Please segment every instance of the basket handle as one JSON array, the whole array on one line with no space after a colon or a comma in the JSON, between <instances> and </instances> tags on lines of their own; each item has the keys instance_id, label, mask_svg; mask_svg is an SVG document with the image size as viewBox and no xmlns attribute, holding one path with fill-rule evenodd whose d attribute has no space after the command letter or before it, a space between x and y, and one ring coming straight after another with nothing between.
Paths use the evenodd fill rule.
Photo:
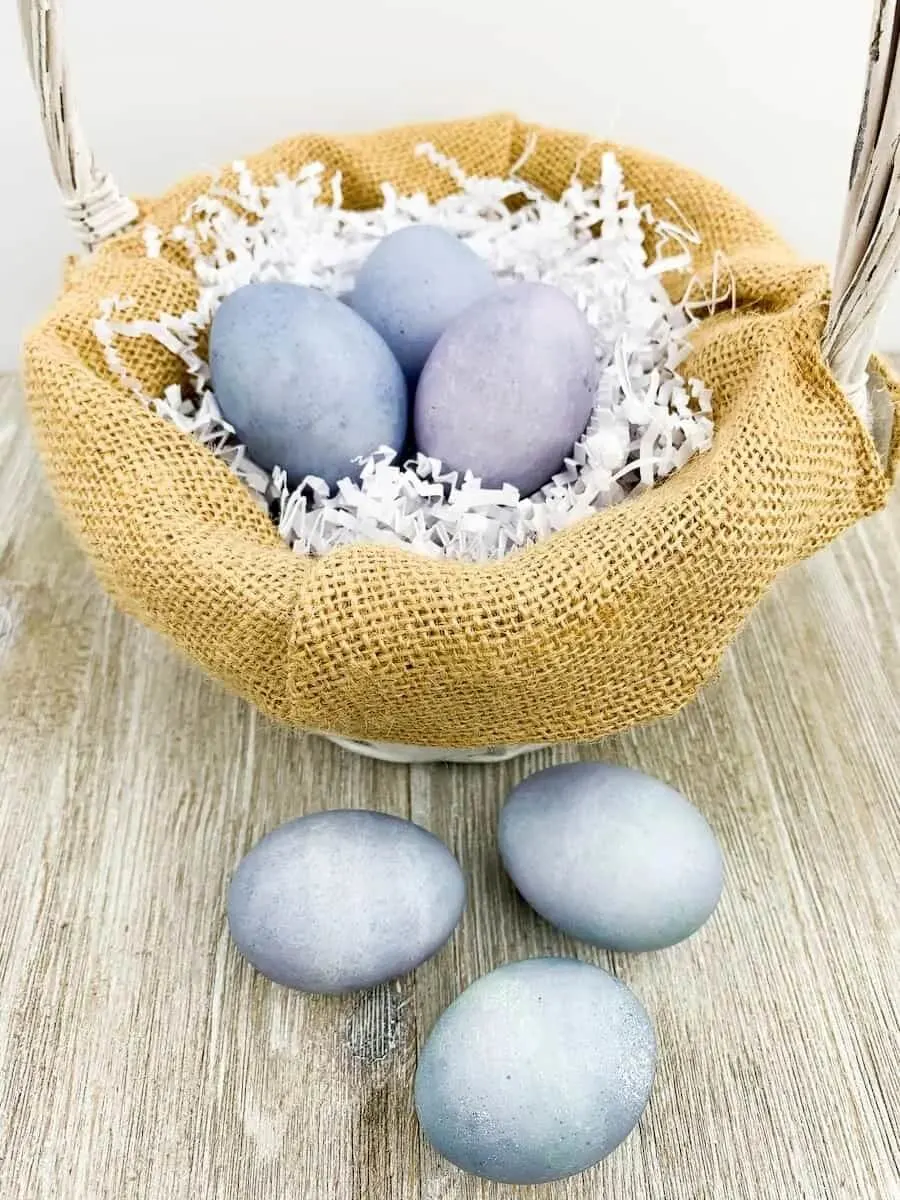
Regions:
<instances>
[{"instance_id":1,"label":"basket handle","mask_svg":"<svg viewBox=\"0 0 900 1200\"><path fill-rule=\"evenodd\" d=\"M59 0L17 0L29 66L40 105L41 116L53 170L64 200L64 208L79 240L89 249L131 224L138 216L137 205L119 191L112 177L99 171L83 134L72 97L63 47Z\"/></svg>"},{"instance_id":2,"label":"basket handle","mask_svg":"<svg viewBox=\"0 0 900 1200\"><path fill-rule=\"evenodd\" d=\"M874 347L878 323L888 299L891 285L900 270L900 60L900 0L875 0L865 96L853 158L828 318L823 336L823 353L838 382L860 411L864 410L868 366Z\"/></svg>"},{"instance_id":3,"label":"basket handle","mask_svg":"<svg viewBox=\"0 0 900 1200\"><path fill-rule=\"evenodd\" d=\"M838 382L861 412L866 408L867 365L873 352L878 322L900 264L900 67L897 60L900 37L900 0L875 0L867 84L850 177L850 185L834 276L834 286L823 341L823 353ZM80 240L90 249L130 224L139 216L135 203L120 192L111 176L98 170L77 118L62 47L61 0L18 0L27 55L39 102L53 169L64 199L64 208Z\"/></svg>"}]
</instances>

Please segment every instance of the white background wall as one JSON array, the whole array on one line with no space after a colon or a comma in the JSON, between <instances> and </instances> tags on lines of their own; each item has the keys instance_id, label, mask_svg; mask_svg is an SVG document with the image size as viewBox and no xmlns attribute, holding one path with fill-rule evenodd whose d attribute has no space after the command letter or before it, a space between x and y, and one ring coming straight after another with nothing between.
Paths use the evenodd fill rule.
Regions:
<instances>
[{"instance_id":1,"label":"white background wall","mask_svg":"<svg viewBox=\"0 0 900 1200\"><path fill-rule=\"evenodd\" d=\"M822 259L832 258L861 96L869 22L868 0L615 0L252 0L69 0L68 37L82 115L102 165L114 169L125 189L146 195L198 167L214 166L300 129L349 130L402 121L511 109L526 117L645 145L716 176L773 219L803 253ZM52 298L67 242L22 55L13 0L0 4L0 370L15 365L22 330ZM900 296L881 328L884 348L900 350Z\"/></svg>"}]
</instances>

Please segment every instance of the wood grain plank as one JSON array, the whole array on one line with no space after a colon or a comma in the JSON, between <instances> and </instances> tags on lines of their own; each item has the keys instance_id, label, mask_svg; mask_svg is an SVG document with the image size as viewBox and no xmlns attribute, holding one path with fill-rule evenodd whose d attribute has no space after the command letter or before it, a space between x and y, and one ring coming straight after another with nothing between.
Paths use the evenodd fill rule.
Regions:
<instances>
[{"instance_id":1,"label":"wood grain plank","mask_svg":"<svg viewBox=\"0 0 900 1200\"><path fill-rule=\"evenodd\" d=\"M362 760L269 723L207 680L156 638L113 611L51 509L21 423L17 389L0 381L0 947L0 1195L11 1200L354 1199L499 1200L524 1193L465 1177L420 1142L410 1099L417 1045L462 986L504 960L568 952L609 966L641 995L658 1027L662 1063L650 1107L635 1136L596 1170L541 1191L548 1200L900 1200L900 988L900 770L900 502L779 582L729 654L719 680L678 717L586 749L564 748L489 767L403 768ZM242 963L227 940L223 895L229 872L255 838L292 815L334 805L371 806L413 817L449 841L469 874L470 902L457 936L433 961L399 985L345 1000L306 998L270 985ZM727 893L713 923L687 944L653 956L606 956L561 937L518 900L495 856L496 813L512 783L537 766L581 755L637 765L681 787L711 817L729 860Z\"/></svg>"},{"instance_id":2,"label":"wood grain plank","mask_svg":"<svg viewBox=\"0 0 900 1200\"><path fill-rule=\"evenodd\" d=\"M371 806L408 815L407 770L344 755L326 743L278 728L209 681L155 637L112 610L45 498L32 452L18 432L11 438L9 409L0 422L0 528L4 535L0 595L8 629L0 646L0 945L0 1195L10 1200L209 1197L327 1196L342 1200L366 1194L370 1179L380 1179L379 1196L404 1200L417 1188L417 1146L409 1096L415 1040L407 984L348 999L307 998L270 984L242 962L228 942L224 917L226 879L241 855L263 832L302 812L328 806Z\"/></svg>"}]
</instances>

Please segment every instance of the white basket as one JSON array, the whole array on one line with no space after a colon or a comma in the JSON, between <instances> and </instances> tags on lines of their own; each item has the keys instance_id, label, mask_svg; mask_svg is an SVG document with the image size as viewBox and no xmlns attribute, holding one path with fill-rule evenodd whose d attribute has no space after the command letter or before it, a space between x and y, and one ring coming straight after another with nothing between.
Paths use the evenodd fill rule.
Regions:
<instances>
[{"instance_id":1,"label":"white basket","mask_svg":"<svg viewBox=\"0 0 900 1200\"><path fill-rule=\"evenodd\" d=\"M897 59L900 36L900 0L875 0L866 90L852 163L841 236L833 279L833 292L822 342L823 353L833 375L862 419L870 421L868 365L874 348L877 326L900 263L900 89ZM112 177L98 169L77 117L62 45L61 0L18 0L27 56L38 97L53 169L62 194L65 211L80 242L89 250L134 222L138 215L136 204L118 189ZM387 743L355 741L325 734L338 745L375 758L406 763L499 761L536 748L529 745L450 751Z\"/></svg>"}]
</instances>

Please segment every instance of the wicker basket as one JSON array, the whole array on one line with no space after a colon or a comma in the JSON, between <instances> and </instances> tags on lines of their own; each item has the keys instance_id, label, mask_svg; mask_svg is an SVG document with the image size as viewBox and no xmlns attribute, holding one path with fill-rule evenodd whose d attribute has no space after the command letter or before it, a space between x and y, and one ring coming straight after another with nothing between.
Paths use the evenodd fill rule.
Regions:
<instances>
[{"instance_id":1,"label":"wicker basket","mask_svg":"<svg viewBox=\"0 0 900 1200\"><path fill-rule=\"evenodd\" d=\"M889 459L898 457L898 437L889 392L900 396L896 383L869 387L871 357L877 322L900 262L900 169L897 159L900 136L900 87L895 83L900 0L876 0L866 99L852 165L849 194L831 293L823 296L829 310L812 368L814 388L841 390L858 414L874 415L873 439L860 427L849 438L858 440L869 466L879 451L884 465L884 487L879 479L858 506L823 520L778 561L719 622L728 630L709 635L695 670L681 670L687 678L675 689L661 682L659 702L626 708L609 721L574 719L564 726L568 736L591 736L666 712L684 702L712 671L721 651L753 602L779 568L817 548L851 521L885 502ZM119 191L111 177L98 169L77 119L62 51L59 4L54 0L19 0L25 43L55 173L70 223L89 253L110 240L127 241L127 231L140 217L138 206ZM263 698L239 676L215 664L215 655L205 655L119 581L116 566L98 553L87 528L90 524L69 497L40 421L41 405L32 399L39 439L64 508L80 532L112 593L129 609L173 637L203 665L276 715L301 724L292 713L306 710L294 695L292 709ZM366 740L357 734L366 720L336 718L327 722L332 741L360 753L395 761L494 761L531 749L532 745L486 745L468 736L460 748L452 750L452 724L446 721L440 735L441 749L412 746L408 721L400 741ZM29 386L34 393L41 389L40 352L32 353ZM520 717L514 727L544 744L543 728ZM705 185L704 199L728 195L713 185ZM376 719L370 724L384 733L391 723ZM792 519L788 511L772 517L773 521ZM760 231L764 226L750 213L748 219ZM804 315L804 329L817 314ZM759 305L759 298L750 295L748 305ZM379 681L373 670L373 689Z\"/></svg>"}]
</instances>

